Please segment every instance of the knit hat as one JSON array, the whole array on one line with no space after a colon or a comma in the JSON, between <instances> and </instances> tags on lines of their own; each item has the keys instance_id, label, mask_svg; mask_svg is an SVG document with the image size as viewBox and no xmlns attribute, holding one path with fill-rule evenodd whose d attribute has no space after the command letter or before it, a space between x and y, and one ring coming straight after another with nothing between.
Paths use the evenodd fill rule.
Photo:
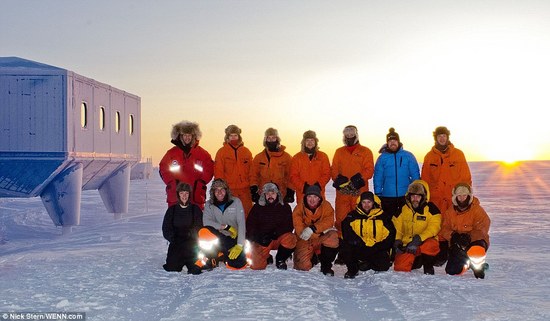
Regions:
<instances>
[{"instance_id":1,"label":"knit hat","mask_svg":"<svg viewBox=\"0 0 550 321\"><path fill-rule=\"evenodd\" d=\"M435 140L437 140L437 136L441 134L446 134L448 139L450 135L450 131L444 126L438 126L433 133L434 139Z\"/></svg>"},{"instance_id":2,"label":"knit hat","mask_svg":"<svg viewBox=\"0 0 550 321\"><path fill-rule=\"evenodd\" d=\"M358 130L356 126L352 125L349 125L345 127L343 131L343 141L345 145L346 143L346 135L353 136L355 136L355 140L354 144L357 144L359 139L358 134Z\"/></svg>"},{"instance_id":3,"label":"knit hat","mask_svg":"<svg viewBox=\"0 0 550 321\"><path fill-rule=\"evenodd\" d=\"M225 130L225 136L224 138L225 142L229 142L229 138L230 134L237 134L238 136L238 142L241 143L242 141L241 133L242 131L238 126L234 125L229 125Z\"/></svg>"},{"instance_id":4,"label":"knit hat","mask_svg":"<svg viewBox=\"0 0 550 321\"><path fill-rule=\"evenodd\" d=\"M319 186L315 184L307 187L304 194L306 196L311 195L315 195L319 197L320 198L322 198L321 194L321 190Z\"/></svg>"},{"instance_id":5,"label":"knit hat","mask_svg":"<svg viewBox=\"0 0 550 321\"><path fill-rule=\"evenodd\" d=\"M267 146L266 141L268 136L276 136L278 144L280 144L280 137L277 129L269 127L266 131L265 131L263 144L267 149Z\"/></svg>"},{"instance_id":6,"label":"knit hat","mask_svg":"<svg viewBox=\"0 0 550 321\"><path fill-rule=\"evenodd\" d=\"M362 202L364 200L369 200L375 204L374 195L372 192L368 191L367 192L363 192L360 196L360 202Z\"/></svg>"},{"instance_id":7,"label":"knit hat","mask_svg":"<svg viewBox=\"0 0 550 321\"><path fill-rule=\"evenodd\" d=\"M457 197L457 196L462 195L469 195L468 204L469 206L473 201L473 190L471 186L469 184L465 183L459 183L453 188L452 195L452 203L456 206L458 206Z\"/></svg>"},{"instance_id":8,"label":"knit hat","mask_svg":"<svg viewBox=\"0 0 550 321\"><path fill-rule=\"evenodd\" d=\"M316 132L311 130L309 130L303 133L303 138L301 142L301 148L303 152L305 149L305 145L306 139L314 139L315 141L315 145L314 149L317 150L318 150L318 139L316 136Z\"/></svg>"},{"instance_id":9,"label":"knit hat","mask_svg":"<svg viewBox=\"0 0 550 321\"><path fill-rule=\"evenodd\" d=\"M400 142L400 138L398 133L397 133L393 127L392 126L389 130L388 134L386 136L386 142L393 139L398 140L396 141Z\"/></svg>"}]
</instances>

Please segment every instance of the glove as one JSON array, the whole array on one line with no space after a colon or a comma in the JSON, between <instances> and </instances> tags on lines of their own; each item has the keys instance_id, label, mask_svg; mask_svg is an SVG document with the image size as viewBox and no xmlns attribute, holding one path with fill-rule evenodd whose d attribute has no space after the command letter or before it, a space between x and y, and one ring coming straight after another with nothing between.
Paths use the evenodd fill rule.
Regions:
<instances>
[{"instance_id":1,"label":"glove","mask_svg":"<svg viewBox=\"0 0 550 321\"><path fill-rule=\"evenodd\" d=\"M357 173L350 178L350 181L353 187L358 190L366 185L366 184L360 173Z\"/></svg>"},{"instance_id":2,"label":"glove","mask_svg":"<svg viewBox=\"0 0 550 321\"><path fill-rule=\"evenodd\" d=\"M264 247L265 247L269 246L272 241L273 241L274 237L274 235L272 234L267 234L263 236L262 236L257 243Z\"/></svg>"},{"instance_id":3,"label":"glove","mask_svg":"<svg viewBox=\"0 0 550 321\"><path fill-rule=\"evenodd\" d=\"M229 256L228 254L229 259L233 260L237 258L242 252L243 248L243 246L239 244L234 245L229 251Z\"/></svg>"},{"instance_id":4,"label":"glove","mask_svg":"<svg viewBox=\"0 0 550 321\"><path fill-rule=\"evenodd\" d=\"M408 243L406 248L405 251L412 254L415 254L418 249L418 248L422 243L421 239L420 239L419 235L415 235L410 243Z\"/></svg>"},{"instance_id":5,"label":"glove","mask_svg":"<svg viewBox=\"0 0 550 321\"><path fill-rule=\"evenodd\" d=\"M333 183L333 187L334 187L338 190L339 190L344 187L349 180L346 176L340 175L338 175L336 179L335 179Z\"/></svg>"},{"instance_id":6,"label":"glove","mask_svg":"<svg viewBox=\"0 0 550 321\"><path fill-rule=\"evenodd\" d=\"M306 241L310 239L310 238L314 232L312 228L310 227L306 227L302 232L300 236L301 239L306 240Z\"/></svg>"},{"instance_id":7,"label":"glove","mask_svg":"<svg viewBox=\"0 0 550 321\"><path fill-rule=\"evenodd\" d=\"M252 186L250 186L250 190L251 194L252 202L257 203L259 201L260 195L258 193L258 186L254 185Z\"/></svg>"},{"instance_id":8,"label":"glove","mask_svg":"<svg viewBox=\"0 0 550 321\"><path fill-rule=\"evenodd\" d=\"M393 248L394 249L394 253L398 253L401 254L405 252L405 250L403 246L403 242L400 240L395 240Z\"/></svg>"},{"instance_id":9,"label":"glove","mask_svg":"<svg viewBox=\"0 0 550 321\"><path fill-rule=\"evenodd\" d=\"M451 245L455 245L464 250L468 247L471 241L471 239L470 234L453 232L451 236Z\"/></svg>"},{"instance_id":10,"label":"glove","mask_svg":"<svg viewBox=\"0 0 550 321\"><path fill-rule=\"evenodd\" d=\"M237 229L229 225L228 224L224 230L228 231L230 233L230 237L234 239L237 237L238 233Z\"/></svg>"},{"instance_id":11,"label":"glove","mask_svg":"<svg viewBox=\"0 0 550 321\"><path fill-rule=\"evenodd\" d=\"M286 194L283 201L285 202L283 203L293 203L295 200L295 191L289 188L287 188Z\"/></svg>"}]
</instances>

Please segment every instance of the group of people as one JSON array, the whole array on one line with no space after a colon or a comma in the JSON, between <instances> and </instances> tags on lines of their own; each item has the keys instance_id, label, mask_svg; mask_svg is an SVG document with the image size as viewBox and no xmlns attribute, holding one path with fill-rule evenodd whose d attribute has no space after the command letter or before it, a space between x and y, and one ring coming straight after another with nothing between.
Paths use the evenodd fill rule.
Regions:
<instances>
[{"instance_id":1,"label":"group of people","mask_svg":"<svg viewBox=\"0 0 550 321\"><path fill-rule=\"evenodd\" d=\"M490 219L473 193L471 174L463 153L449 141L450 131L445 127L437 127L433 133L434 145L425 156L421 171L414 155L405 150L395 129L390 128L375 164L370 148L360 144L357 126L349 125L343 129L343 146L336 150L331 163L327 154L320 150L316 132L309 130L303 133L300 152L292 156L286 152L276 128L267 128L263 141L264 149L254 157L244 144L239 126L230 125L226 128L223 146L217 152L214 158L198 144L202 136L198 123L183 121L173 126L171 136L174 147L167 151L159 165L160 178L165 182L168 207L162 226L163 234L169 243L165 271L181 271L185 265L189 274L198 274L216 267L223 261L228 268L261 270L274 263L277 269L287 269L287 260L292 257L294 269L307 271L319 263L322 274L334 276L333 264L346 264L345 278L354 278L361 270L387 271L393 265L395 271L408 271L422 267L425 274L434 274L434 266L444 266L447 274L458 275L472 269L476 278L484 278L487 267L485 255L489 245ZM325 187L331 179L336 192L334 207L325 197ZM206 200L207 185L211 181L210 198ZM372 178L374 191L369 191L368 181ZM276 250L275 258L270 254Z\"/></svg>"}]
</instances>

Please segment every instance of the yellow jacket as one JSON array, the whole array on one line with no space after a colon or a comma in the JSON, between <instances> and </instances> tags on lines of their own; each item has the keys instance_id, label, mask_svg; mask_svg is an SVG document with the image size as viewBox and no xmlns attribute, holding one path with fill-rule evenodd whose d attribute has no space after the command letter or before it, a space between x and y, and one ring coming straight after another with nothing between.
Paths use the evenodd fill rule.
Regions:
<instances>
[{"instance_id":1,"label":"yellow jacket","mask_svg":"<svg viewBox=\"0 0 550 321\"><path fill-rule=\"evenodd\" d=\"M434 204L430 202L430 194L428 184L422 180L417 180L412 183L421 183L424 187L426 191L426 195L425 199L421 205L421 209L417 211L414 210L409 200L409 191L406 195L406 205L402 207L400 215L392 219L396 229L396 240L401 240L405 246L410 242L415 235L419 235L422 241L424 241L430 238L435 238L438 234L441 228L442 218L439 210Z\"/></svg>"}]
</instances>

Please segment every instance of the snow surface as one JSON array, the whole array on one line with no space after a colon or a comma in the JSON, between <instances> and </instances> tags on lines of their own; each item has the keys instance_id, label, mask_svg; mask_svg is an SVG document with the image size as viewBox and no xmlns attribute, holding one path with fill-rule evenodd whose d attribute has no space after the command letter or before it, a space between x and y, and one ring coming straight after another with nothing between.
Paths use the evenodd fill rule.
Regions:
<instances>
[{"instance_id":1,"label":"snow surface","mask_svg":"<svg viewBox=\"0 0 550 321\"><path fill-rule=\"evenodd\" d=\"M471 272L463 276L446 276L443 267L436 268L436 276L424 276L421 270L405 273L391 271L383 273L363 272L354 280L344 280L345 266L335 266L335 278L321 275L318 265L308 272L292 270L280 271L272 265L263 271L229 271L224 266L197 276L180 273L167 273L162 269L168 245L161 235L161 223L166 208L163 184L156 174L149 180L131 181L130 213L118 219L107 213L97 191L82 191L81 225L73 228L73 233L61 236L61 228L53 225L39 198L23 199L0 199L0 318L3 312L85 312L88 320L196 320L200 319L267 320L550 320L550 271L550 212L547 199L550 191L550 162L527 162L513 169L491 162L471 163L475 192L492 219L491 244L488 254L489 269L485 280L476 280ZM328 199L333 202L335 191L328 189Z\"/></svg>"}]
</instances>

